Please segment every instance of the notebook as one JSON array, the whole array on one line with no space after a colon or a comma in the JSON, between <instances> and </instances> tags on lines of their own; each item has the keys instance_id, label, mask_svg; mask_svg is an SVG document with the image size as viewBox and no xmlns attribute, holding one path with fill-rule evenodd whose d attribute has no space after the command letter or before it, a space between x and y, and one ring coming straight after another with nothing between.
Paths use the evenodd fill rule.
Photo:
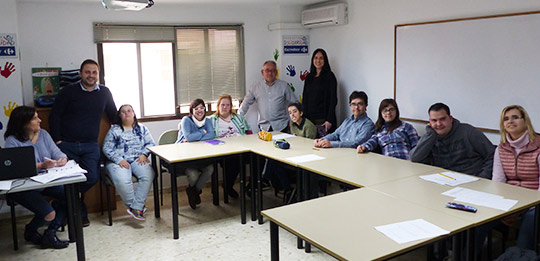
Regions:
<instances>
[{"instance_id":1,"label":"notebook","mask_svg":"<svg viewBox=\"0 0 540 261\"><path fill-rule=\"evenodd\" d=\"M36 163L34 149L32 146L26 146L24 147L4 148L0 149L0 180L6 180L22 178L31 177L37 175Z\"/></svg>"}]
</instances>

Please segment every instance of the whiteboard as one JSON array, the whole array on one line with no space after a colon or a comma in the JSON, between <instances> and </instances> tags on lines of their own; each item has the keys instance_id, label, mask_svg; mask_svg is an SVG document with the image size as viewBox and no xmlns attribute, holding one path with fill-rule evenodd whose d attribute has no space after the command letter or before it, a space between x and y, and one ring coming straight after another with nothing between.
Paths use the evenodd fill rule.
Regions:
<instances>
[{"instance_id":1,"label":"whiteboard","mask_svg":"<svg viewBox=\"0 0 540 261\"><path fill-rule=\"evenodd\" d=\"M428 120L428 109L433 103L442 102L449 106L452 114L455 118L479 128L499 130L500 113L505 106L515 104L521 105L528 111L536 131L540 129L540 12L527 13L423 23L395 26L395 98L400 108L400 117L416 120Z\"/></svg>"}]
</instances>

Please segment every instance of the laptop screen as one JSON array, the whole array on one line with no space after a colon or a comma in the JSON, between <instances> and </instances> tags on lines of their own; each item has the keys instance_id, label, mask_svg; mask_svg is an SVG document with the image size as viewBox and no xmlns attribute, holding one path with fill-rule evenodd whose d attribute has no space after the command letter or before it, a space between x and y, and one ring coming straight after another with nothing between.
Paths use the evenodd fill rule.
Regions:
<instances>
[{"instance_id":1,"label":"laptop screen","mask_svg":"<svg viewBox=\"0 0 540 261\"><path fill-rule=\"evenodd\" d=\"M37 175L36 163L34 149L32 146L27 146L23 147L4 148L0 149L0 180L6 180L22 178L31 177Z\"/></svg>"}]
</instances>

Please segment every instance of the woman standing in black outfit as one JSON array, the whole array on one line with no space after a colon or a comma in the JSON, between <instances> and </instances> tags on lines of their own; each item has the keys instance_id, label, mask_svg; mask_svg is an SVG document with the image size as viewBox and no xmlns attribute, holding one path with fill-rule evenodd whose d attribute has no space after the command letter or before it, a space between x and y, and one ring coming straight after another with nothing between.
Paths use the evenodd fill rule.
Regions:
<instances>
[{"instance_id":1,"label":"woman standing in black outfit","mask_svg":"<svg viewBox=\"0 0 540 261\"><path fill-rule=\"evenodd\" d=\"M326 52L322 49L318 49L313 52L311 63L310 71L305 80L303 92L303 99L302 104L304 108L304 116L314 123L318 128L320 136L333 132L337 127L335 109L337 102L337 82L336 78L331 70Z\"/></svg>"}]
</instances>

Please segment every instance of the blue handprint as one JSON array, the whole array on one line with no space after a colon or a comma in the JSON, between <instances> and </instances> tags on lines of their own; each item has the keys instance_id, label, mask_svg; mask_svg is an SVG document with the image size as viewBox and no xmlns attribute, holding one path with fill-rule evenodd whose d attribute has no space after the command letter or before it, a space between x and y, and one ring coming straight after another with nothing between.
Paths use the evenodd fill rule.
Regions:
<instances>
[{"instance_id":1,"label":"blue handprint","mask_svg":"<svg viewBox=\"0 0 540 261\"><path fill-rule=\"evenodd\" d=\"M294 77L296 74L295 67L292 65L288 65L286 68L287 71L289 72L286 74L292 77Z\"/></svg>"}]
</instances>

